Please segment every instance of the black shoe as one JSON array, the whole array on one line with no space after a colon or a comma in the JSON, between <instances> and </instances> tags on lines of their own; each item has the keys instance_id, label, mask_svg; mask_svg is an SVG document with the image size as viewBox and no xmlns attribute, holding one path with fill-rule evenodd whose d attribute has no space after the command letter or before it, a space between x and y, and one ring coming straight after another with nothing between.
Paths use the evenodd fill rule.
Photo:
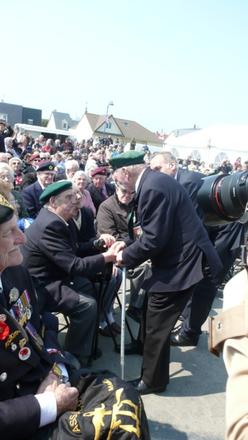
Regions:
<instances>
[{"instance_id":1,"label":"black shoe","mask_svg":"<svg viewBox=\"0 0 248 440\"><path fill-rule=\"evenodd\" d=\"M140 323L142 315L142 311L139 309L135 307L131 306L130 305L126 311L126 314L134 320L135 322Z\"/></svg>"},{"instance_id":2,"label":"black shoe","mask_svg":"<svg viewBox=\"0 0 248 440\"><path fill-rule=\"evenodd\" d=\"M148 387L142 379L135 379L137 380L130 381L130 382L139 393L140 394L142 395L154 393L160 393L165 391L166 390L166 386L162 387Z\"/></svg>"},{"instance_id":3,"label":"black shoe","mask_svg":"<svg viewBox=\"0 0 248 440\"><path fill-rule=\"evenodd\" d=\"M110 324L111 328L115 335L116 334L121 334L121 327L115 322L114 322Z\"/></svg>"},{"instance_id":4,"label":"black shoe","mask_svg":"<svg viewBox=\"0 0 248 440\"><path fill-rule=\"evenodd\" d=\"M112 332L111 334L110 328L107 326L105 327L102 329L103 328L99 328L99 334L106 337L112 337L112 334L113 333L114 336L116 334L112 328Z\"/></svg>"},{"instance_id":5,"label":"black shoe","mask_svg":"<svg viewBox=\"0 0 248 440\"><path fill-rule=\"evenodd\" d=\"M140 341L137 341L135 340L127 344L125 344L125 354L128 355L136 354L141 355L143 354L143 347ZM120 344L117 344L115 348L115 351L119 353L120 353Z\"/></svg>"},{"instance_id":6,"label":"black shoe","mask_svg":"<svg viewBox=\"0 0 248 440\"><path fill-rule=\"evenodd\" d=\"M181 329L180 329L176 332L171 333L170 338L170 345L175 346L197 346L198 340L198 338L191 338L187 336L181 332Z\"/></svg>"}]
</instances>

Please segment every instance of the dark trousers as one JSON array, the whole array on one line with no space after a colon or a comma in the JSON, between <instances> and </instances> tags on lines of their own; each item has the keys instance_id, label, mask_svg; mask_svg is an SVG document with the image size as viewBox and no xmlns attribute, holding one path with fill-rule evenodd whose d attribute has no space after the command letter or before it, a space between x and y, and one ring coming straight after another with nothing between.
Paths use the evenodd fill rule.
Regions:
<instances>
[{"instance_id":1,"label":"dark trousers","mask_svg":"<svg viewBox=\"0 0 248 440\"><path fill-rule=\"evenodd\" d=\"M201 333L201 326L203 325L207 318L211 309L217 290L216 284L212 280L210 277L205 276L196 286L193 293L191 297L187 303L182 313L183 321L181 329L182 333L193 339L197 344L199 336Z\"/></svg>"},{"instance_id":2,"label":"dark trousers","mask_svg":"<svg viewBox=\"0 0 248 440\"><path fill-rule=\"evenodd\" d=\"M142 338L144 341L142 373L142 378L146 385L150 387L164 387L168 384L169 380L170 346L170 334L177 320L194 290L194 286L183 291L175 292L166 292L160 293L150 292L147 296L147 309L145 319L144 333Z\"/></svg>"}]
</instances>

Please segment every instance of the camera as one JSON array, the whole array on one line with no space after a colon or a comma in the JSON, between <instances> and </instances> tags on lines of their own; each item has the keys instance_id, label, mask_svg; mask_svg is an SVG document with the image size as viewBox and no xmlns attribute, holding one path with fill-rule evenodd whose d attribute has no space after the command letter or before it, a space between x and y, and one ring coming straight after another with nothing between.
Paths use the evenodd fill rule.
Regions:
<instances>
[{"instance_id":1,"label":"camera","mask_svg":"<svg viewBox=\"0 0 248 440\"><path fill-rule=\"evenodd\" d=\"M206 225L213 226L224 224L231 222L238 221L245 223L248 219L245 214L246 206L248 199L248 171L238 172L231 175L223 174L213 175L203 178L203 183L198 192L197 196L198 202L204 214L204 222Z\"/></svg>"}]
</instances>

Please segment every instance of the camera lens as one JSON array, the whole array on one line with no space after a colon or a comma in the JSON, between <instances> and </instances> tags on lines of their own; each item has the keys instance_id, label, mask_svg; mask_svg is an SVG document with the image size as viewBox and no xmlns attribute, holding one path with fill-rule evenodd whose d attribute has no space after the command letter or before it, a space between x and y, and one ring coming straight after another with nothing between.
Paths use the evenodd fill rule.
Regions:
<instances>
[{"instance_id":1,"label":"camera lens","mask_svg":"<svg viewBox=\"0 0 248 440\"><path fill-rule=\"evenodd\" d=\"M248 170L240 173L236 173L231 175L214 175L203 178L203 183L198 192L198 202L204 213L204 222L209 225L215 225L224 224L229 222L236 221L244 214L245 209L248 198Z\"/></svg>"}]
</instances>

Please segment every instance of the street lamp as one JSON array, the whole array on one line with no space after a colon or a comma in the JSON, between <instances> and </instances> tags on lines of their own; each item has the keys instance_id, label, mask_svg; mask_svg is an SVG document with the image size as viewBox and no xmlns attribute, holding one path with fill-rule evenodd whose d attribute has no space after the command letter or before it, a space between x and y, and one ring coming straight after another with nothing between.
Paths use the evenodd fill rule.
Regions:
<instances>
[{"instance_id":1,"label":"street lamp","mask_svg":"<svg viewBox=\"0 0 248 440\"><path fill-rule=\"evenodd\" d=\"M108 115L109 107L114 105L113 101L110 101L107 106L106 113L105 121L104 132L105 134L106 128L108 128Z\"/></svg>"}]
</instances>

